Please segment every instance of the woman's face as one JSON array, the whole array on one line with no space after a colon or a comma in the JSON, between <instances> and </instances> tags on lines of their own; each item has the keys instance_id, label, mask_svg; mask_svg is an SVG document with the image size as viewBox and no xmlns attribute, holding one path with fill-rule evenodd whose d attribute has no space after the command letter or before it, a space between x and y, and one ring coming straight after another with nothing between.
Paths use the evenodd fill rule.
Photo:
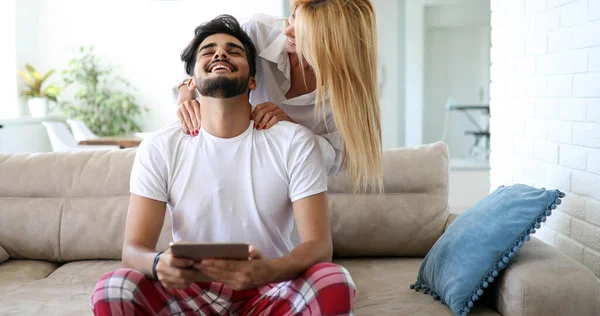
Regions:
<instances>
[{"instance_id":1,"label":"woman's face","mask_svg":"<svg viewBox=\"0 0 600 316\"><path fill-rule=\"evenodd\" d=\"M289 18L286 24L287 24L286 28L284 29L283 33L286 37L286 41L285 46L288 53L295 54L296 52L295 31L294 27L295 19L295 11Z\"/></svg>"}]
</instances>

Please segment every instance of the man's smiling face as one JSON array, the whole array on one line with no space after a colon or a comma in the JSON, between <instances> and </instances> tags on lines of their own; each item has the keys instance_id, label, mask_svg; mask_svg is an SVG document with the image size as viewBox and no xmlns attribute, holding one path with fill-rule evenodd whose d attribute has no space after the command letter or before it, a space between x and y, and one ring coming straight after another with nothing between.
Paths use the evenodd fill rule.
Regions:
<instances>
[{"instance_id":1,"label":"man's smiling face","mask_svg":"<svg viewBox=\"0 0 600 316\"><path fill-rule=\"evenodd\" d=\"M194 70L194 77L198 92L203 96L219 98L228 98L236 96L246 92L249 87L250 76L249 71L249 66L243 44L236 38L230 35L221 33L209 36L200 43L196 56L196 62Z\"/></svg>"}]
</instances>

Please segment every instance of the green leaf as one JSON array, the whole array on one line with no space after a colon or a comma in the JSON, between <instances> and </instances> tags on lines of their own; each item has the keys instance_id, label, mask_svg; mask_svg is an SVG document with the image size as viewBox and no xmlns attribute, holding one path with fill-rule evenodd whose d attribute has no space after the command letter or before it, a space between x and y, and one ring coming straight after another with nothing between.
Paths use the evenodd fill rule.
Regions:
<instances>
[{"instance_id":1,"label":"green leaf","mask_svg":"<svg viewBox=\"0 0 600 316\"><path fill-rule=\"evenodd\" d=\"M45 94L49 97L57 98L55 97L61 92L61 88L60 88L54 84L49 86L44 90L44 94Z\"/></svg>"},{"instance_id":2,"label":"green leaf","mask_svg":"<svg viewBox=\"0 0 600 316\"><path fill-rule=\"evenodd\" d=\"M33 87L34 84L33 79L28 74L21 70L19 70L18 69L17 74L26 81L26 83Z\"/></svg>"},{"instance_id":3,"label":"green leaf","mask_svg":"<svg viewBox=\"0 0 600 316\"><path fill-rule=\"evenodd\" d=\"M33 75L33 73L37 72L36 71L34 67L30 64L26 64L25 66L29 73Z\"/></svg>"},{"instance_id":4,"label":"green leaf","mask_svg":"<svg viewBox=\"0 0 600 316\"><path fill-rule=\"evenodd\" d=\"M127 81L120 77L112 75L112 68L105 65L102 61L93 51L93 47L80 47L77 55L68 64L67 69L62 72L62 79L65 84L71 86L71 93L68 97L61 93L61 101L57 103L57 107L69 118L78 118L84 121L93 132L102 136L129 133L140 128L136 122L148 109L139 105L136 100L135 91ZM44 91L49 98L59 94L61 90L55 88L55 85L49 85Z\"/></svg>"},{"instance_id":5,"label":"green leaf","mask_svg":"<svg viewBox=\"0 0 600 316\"><path fill-rule=\"evenodd\" d=\"M42 83L50 76L55 72L55 69L52 69L46 73L42 78L41 81Z\"/></svg>"},{"instance_id":6,"label":"green leaf","mask_svg":"<svg viewBox=\"0 0 600 316\"><path fill-rule=\"evenodd\" d=\"M26 90L28 91L22 91L21 94L23 96L33 97L37 97L40 95L34 91L30 90Z\"/></svg>"}]
</instances>

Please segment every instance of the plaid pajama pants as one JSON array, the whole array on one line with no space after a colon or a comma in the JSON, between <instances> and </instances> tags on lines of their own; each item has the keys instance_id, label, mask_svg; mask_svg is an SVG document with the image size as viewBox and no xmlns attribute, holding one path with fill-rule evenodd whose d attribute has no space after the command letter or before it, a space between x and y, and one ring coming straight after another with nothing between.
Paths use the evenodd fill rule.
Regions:
<instances>
[{"instance_id":1,"label":"plaid pajama pants","mask_svg":"<svg viewBox=\"0 0 600 316\"><path fill-rule=\"evenodd\" d=\"M95 315L353 315L355 288L352 278L344 267L331 263L320 263L311 267L300 277L291 281L266 285L255 289L236 291L218 282L204 282L192 283L186 290L166 289L158 282L133 269L121 269L104 274L97 283L91 299L91 305Z\"/></svg>"}]
</instances>

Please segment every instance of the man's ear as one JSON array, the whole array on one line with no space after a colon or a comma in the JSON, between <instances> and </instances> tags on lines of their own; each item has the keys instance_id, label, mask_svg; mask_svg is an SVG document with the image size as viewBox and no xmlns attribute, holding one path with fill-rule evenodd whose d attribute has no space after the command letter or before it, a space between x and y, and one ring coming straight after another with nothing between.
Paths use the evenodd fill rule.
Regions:
<instances>
[{"instance_id":1,"label":"man's ear","mask_svg":"<svg viewBox=\"0 0 600 316\"><path fill-rule=\"evenodd\" d=\"M248 82L248 89L251 90L255 90L256 88L256 79L254 77L250 77L250 78Z\"/></svg>"},{"instance_id":2,"label":"man's ear","mask_svg":"<svg viewBox=\"0 0 600 316\"><path fill-rule=\"evenodd\" d=\"M195 82L195 78L194 77L190 77L187 82L187 86L190 91L196 91L196 87L197 87Z\"/></svg>"}]
</instances>

